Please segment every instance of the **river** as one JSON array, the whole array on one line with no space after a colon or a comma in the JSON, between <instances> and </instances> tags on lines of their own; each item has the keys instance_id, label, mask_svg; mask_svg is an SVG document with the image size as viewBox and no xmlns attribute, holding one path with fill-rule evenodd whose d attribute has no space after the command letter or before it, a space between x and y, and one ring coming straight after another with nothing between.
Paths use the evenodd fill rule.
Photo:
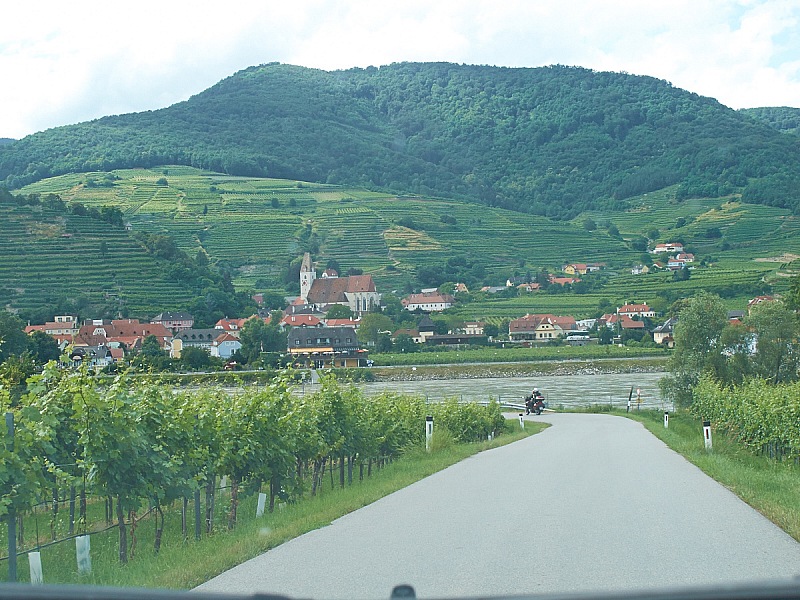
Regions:
<instances>
[{"instance_id":1,"label":"river","mask_svg":"<svg viewBox=\"0 0 800 600\"><path fill-rule=\"evenodd\" d=\"M661 372L642 373L574 375L469 379L446 379L411 381L391 381L356 384L369 395L389 391L422 395L432 402L452 397L465 400L485 400L490 397L504 401L522 401L535 385L544 394L549 408L586 406L590 404L612 404L618 407L625 407L633 387L632 406L637 408L637 390L638 388L641 408L673 410L671 404L665 404L661 397L658 382L666 375Z\"/></svg>"}]
</instances>

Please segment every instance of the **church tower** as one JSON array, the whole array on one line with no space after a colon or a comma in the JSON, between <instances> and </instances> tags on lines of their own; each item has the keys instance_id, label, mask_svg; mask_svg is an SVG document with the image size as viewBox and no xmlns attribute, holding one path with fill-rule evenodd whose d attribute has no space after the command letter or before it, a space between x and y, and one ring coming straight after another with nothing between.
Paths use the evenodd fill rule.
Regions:
<instances>
[{"instance_id":1,"label":"church tower","mask_svg":"<svg viewBox=\"0 0 800 600\"><path fill-rule=\"evenodd\" d=\"M299 275L300 279L300 295L303 300L307 299L308 294L313 282L316 278L316 273L312 265L310 253L304 253Z\"/></svg>"}]
</instances>

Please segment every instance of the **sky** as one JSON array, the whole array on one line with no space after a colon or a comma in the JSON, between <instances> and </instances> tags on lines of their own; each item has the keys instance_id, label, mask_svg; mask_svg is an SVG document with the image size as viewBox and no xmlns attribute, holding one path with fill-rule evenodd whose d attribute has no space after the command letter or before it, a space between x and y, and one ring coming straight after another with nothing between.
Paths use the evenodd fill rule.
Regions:
<instances>
[{"instance_id":1,"label":"sky","mask_svg":"<svg viewBox=\"0 0 800 600\"><path fill-rule=\"evenodd\" d=\"M19 138L46 129L110 115L162 108L189 98L237 71L258 64L278 62L330 70L383 65L404 61L435 61L516 67L535 67L559 64L658 77L736 109L761 106L800 106L800 0L436 0L233 0L212 2L201 0L139 0L127 3L105 0L32 0L4 5L0 28L0 137Z\"/></svg>"}]
</instances>

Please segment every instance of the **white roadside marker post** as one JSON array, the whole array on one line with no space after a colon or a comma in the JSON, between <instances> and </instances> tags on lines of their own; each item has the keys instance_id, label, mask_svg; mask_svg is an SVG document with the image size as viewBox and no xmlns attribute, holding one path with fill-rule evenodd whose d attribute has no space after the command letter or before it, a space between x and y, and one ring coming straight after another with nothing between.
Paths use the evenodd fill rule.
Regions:
<instances>
[{"instance_id":1,"label":"white roadside marker post","mask_svg":"<svg viewBox=\"0 0 800 600\"><path fill-rule=\"evenodd\" d=\"M519 421L521 429L525 430L524 429L524 424L523 413L519 413Z\"/></svg>"},{"instance_id":2,"label":"white roadside marker post","mask_svg":"<svg viewBox=\"0 0 800 600\"><path fill-rule=\"evenodd\" d=\"M666 411L664 413L664 427L665 429L668 428L669 424L669 413L670 412Z\"/></svg>"},{"instance_id":3,"label":"white roadside marker post","mask_svg":"<svg viewBox=\"0 0 800 600\"><path fill-rule=\"evenodd\" d=\"M426 421L425 425L426 429L426 451L430 452L430 446L433 430L434 419L433 416L426 416Z\"/></svg>"},{"instance_id":4,"label":"white roadside marker post","mask_svg":"<svg viewBox=\"0 0 800 600\"><path fill-rule=\"evenodd\" d=\"M259 493L258 498L256 514L257 517L262 517L264 514L267 496L266 493Z\"/></svg>"},{"instance_id":5,"label":"white roadside marker post","mask_svg":"<svg viewBox=\"0 0 800 600\"><path fill-rule=\"evenodd\" d=\"M44 583L40 551L33 551L28 553L30 572L30 583L33 585L40 585Z\"/></svg>"},{"instance_id":6,"label":"white roadside marker post","mask_svg":"<svg viewBox=\"0 0 800 600\"><path fill-rule=\"evenodd\" d=\"M707 450L712 450L712 446L711 427L710 421L703 421L703 429L705 448Z\"/></svg>"},{"instance_id":7,"label":"white roadside marker post","mask_svg":"<svg viewBox=\"0 0 800 600\"><path fill-rule=\"evenodd\" d=\"M84 575L91 573L90 541L90 535L84 535L75 538L76 544L76 549L77 565L79 574Z\"/></svg>"}]
</instances>

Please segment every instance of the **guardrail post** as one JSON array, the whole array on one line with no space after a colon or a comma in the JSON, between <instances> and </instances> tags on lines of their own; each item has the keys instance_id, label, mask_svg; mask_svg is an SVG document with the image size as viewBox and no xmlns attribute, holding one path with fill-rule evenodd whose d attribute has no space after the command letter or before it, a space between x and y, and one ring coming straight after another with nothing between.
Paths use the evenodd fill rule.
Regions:
<instances>
[{"instance_id":1,"label":"guardrail post","mask_svg":"<svg viewBox=\"0 0 800 600\"><path fill-rule=\"evenodd\" d=\"M703 429L705 448L707 450L712 450L712 446L711 427L710 421L703 421Z\"/></svg>"}]
</instances>

